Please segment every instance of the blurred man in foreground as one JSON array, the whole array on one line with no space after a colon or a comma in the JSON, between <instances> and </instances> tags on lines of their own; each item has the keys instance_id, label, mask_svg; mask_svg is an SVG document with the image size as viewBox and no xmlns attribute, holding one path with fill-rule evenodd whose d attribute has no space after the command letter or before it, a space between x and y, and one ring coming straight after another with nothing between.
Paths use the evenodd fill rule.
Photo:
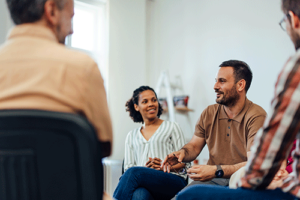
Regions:
<instances>
[{"instance_id":1,"label":"blurred man in foreground","mask_svg":"<svg viewBox=\"0 0 300 200\"><path fill-rule=\"evenodd\" d=\"M10 12L11 17L16 26L11 31L6 41L0 48L0 109L37 109L64 112L76 113L84 116L93 124L96 129L98 139L103 143L102 146L103 156L107 156L111 154L112 133L112 127L107 104L106 95L101 75L96 63L88 56L82 53L67 49L64 45L66 36L73 33L71 21L74 14L74 0L7 0L7 4Z\"/></svg>"}]
</instances>

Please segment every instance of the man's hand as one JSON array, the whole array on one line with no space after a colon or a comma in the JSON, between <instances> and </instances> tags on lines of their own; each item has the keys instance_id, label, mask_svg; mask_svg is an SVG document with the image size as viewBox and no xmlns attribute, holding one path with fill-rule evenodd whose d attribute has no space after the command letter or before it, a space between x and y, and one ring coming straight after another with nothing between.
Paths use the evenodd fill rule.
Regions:
<instances>
[{"instance_id":1,"label":"man's hand","mask_svg":"<svg viewBox=\"0 0 300 200\"><path fill-rule=\"evenodd\" d=\"M154 157L156 158L150 158L149 156L149 159L146 164L145 166L149 168L155 169L158 170L162 170L161 165L162 160L158 158Z\"/></svg>"},{"instance_id":2,"label":"man's hand","mask_svg":"<svg viewBox=\"0 0 300 200\"><path fill-rule=\"evenodd\" d=\"M185 152L182 148L181 150L174 152L173 152L168 155L167 155L162 164L161 167L164 171L164 172L168 172L169 173L171 169L171 166L175 165L179 163L181 163L185 156Z\"/></svg>"},{"instance_id":3,"label":"man's hand","mask_svg":"<svg viewBox=\"0 0 300 200\"><path fill-rule=\"evenodd\" d=\"M285 168L287 163L283 162L280 169L278 171L272 181L267 188L268 189L273 190L282 186L283 182L284 179L289 175Z\"/></svg>"},{"instance_id":4,"label":"man's hand","mask_svg":"<svg viewBox=\"0 0 300 200\"><path fill-rule=\"evenodd\" d=\"M187 170L187 171L189 178L190 178L195 181L208 181L214 178L215 178L215 173L217 169L218 168L214 165L196 165Z\"/></svg>"}]
</instances>

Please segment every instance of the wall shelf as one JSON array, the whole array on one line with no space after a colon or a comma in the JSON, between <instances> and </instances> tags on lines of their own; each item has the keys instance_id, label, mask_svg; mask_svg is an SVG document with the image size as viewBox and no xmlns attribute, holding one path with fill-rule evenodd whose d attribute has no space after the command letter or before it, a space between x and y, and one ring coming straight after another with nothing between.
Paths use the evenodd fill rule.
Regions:
<instances>
[{"instance_id":1,"label":"wall shelf","mask_svg":"<svg viewBox=\"0 0 300 200\"><path fill-rule=\"evenodd\" d=\"M187 107L174 107L175 111L182 112L193 112L194 110ZM168 112L168 108L164 108L163 113L167 113Z\"/></svg>"},{"instance_id":2,"label":"wall shelf","mask_svg":"<svg viewBox=\"0 0 300 200\"><path fill-rule=\"evenodd\" d=\"M171 87L176 88L183 88L178 84L172 84L170 83L167 71L163 71L160 76L155 90L158 97L159 97L159 94L162 87L165 87L166 91L166 94L167 108L164 108L163 114L168 112L169 116L169 121L176 121L175 118L175 111L181 113L189 112L194 110L187 108L189 107L179 106L173 106L173 96L171 91Z\"/></svg>"},{"instance_id":3,"label":"wall shelf","mask_svg":"<svg viewBox=\"0 0 300 200\"><path fill-rule=\"evenodd\" d=\"M194 110L187 107L175 107L175 110L183 112L191 112L189 111L193 112Z\"/></svg>"}]
</instances>

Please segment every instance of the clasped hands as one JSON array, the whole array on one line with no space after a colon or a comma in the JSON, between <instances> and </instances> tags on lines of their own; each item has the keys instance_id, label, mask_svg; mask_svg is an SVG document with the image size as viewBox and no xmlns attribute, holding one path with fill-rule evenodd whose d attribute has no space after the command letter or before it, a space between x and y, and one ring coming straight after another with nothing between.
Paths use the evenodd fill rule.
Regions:
<instances>
[{"instance_id":1,"label":"clasped hands","mask_svg":"<svg viewBox=\"0 0 300 200\"><path fill-rule=\"evenodd\" d=\"M157 170L161 170L162 172L161 164L162 160L158 158L154 157L156 158L153 158L149 157L149 159L146 164L145 166L149 168L155 169Z\"/></svg>"},{"instance_id":2,"label":"clasped hands","mask_svg":"<svg viewBox=\"0 0 300 200\"><path fill-rule=\"evenodd\" d=\"M215 173L217 169L218 168L214 165L195 165L187 170L187 174L189 177L190 178L195 181L208 181L214 178L215 178ZM173 167L174 166L180 163L182 163L182 161L185 157L185 152L184 150L180 150L167 155L167 156L164 160L161 166L164 172L168 172L169 173Z\"/></svg>"}]
</instances>

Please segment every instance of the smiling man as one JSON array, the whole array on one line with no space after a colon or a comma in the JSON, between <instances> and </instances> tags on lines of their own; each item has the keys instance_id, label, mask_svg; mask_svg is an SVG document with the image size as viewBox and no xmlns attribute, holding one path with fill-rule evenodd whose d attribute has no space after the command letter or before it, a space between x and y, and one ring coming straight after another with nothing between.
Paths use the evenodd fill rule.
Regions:
<instances>
[{"instance_id":1,"label":"smiling man","mask_svg":"<svg viewBox=\"0 0 300 200\"><path fill-rule=\"evenodd\" d=\"M163 164L165 170L170 170L170 164L176 164L174 156L178 157L178 162L189 162L195 159L201 152L206 143L209 151L209 159L207 165L200 165L194 166L188 170L189 177L194 181L187 186L198 184L228 185L230 176L240 168L246 164L247 158L247 154L250 150L255 134L263 124L266 116L264 109L247 99L246 94L251 84L252 78L252 73L248 65L244 62L236 60L230 60L222 63L218 72L214 89L216 93L216 104L208 106L202 113L196 125L194 135L190 142L179 150L168 155Z\"/></svg>"}]
</instances>

